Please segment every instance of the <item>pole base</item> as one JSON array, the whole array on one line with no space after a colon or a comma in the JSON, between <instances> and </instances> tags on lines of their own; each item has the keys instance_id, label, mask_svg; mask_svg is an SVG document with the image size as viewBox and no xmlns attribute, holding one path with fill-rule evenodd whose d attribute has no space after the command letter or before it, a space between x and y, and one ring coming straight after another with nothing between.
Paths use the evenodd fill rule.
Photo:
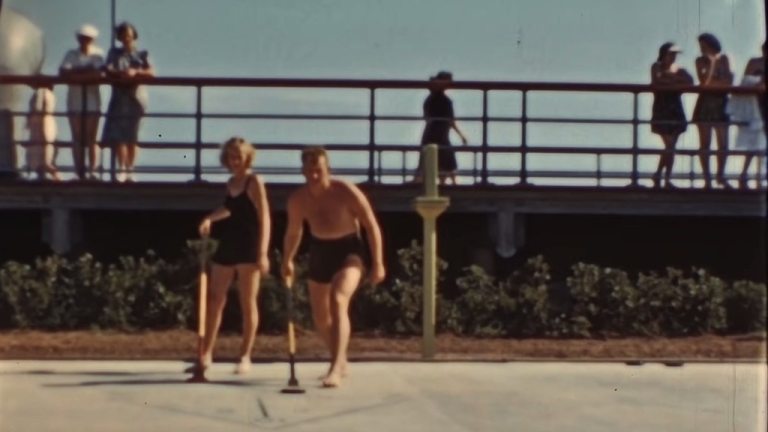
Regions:
<instances>
[{"instance_id":1,"label":"pole base","mask_svg":"<svg viewBox=\"0 0 768 432\"><path fill-rule=\"evenodd\" d=\"M185 381L188 383L205 383L209 382L205 375L205 368L198 364L193 366L191 371L193 375Z\"/></svg>"},{"instance_id":2,"label":"pole base","mask_svg":"<svg viewBox=\"0 0 768 432\"><path fill-rule=\"evenodd\" d=\"M289 384L289 386L282 389L280 393L287 394L302 394L306 393L306 390L302 388L297 385L293 386Z\"/></svg>"}]
</instances>

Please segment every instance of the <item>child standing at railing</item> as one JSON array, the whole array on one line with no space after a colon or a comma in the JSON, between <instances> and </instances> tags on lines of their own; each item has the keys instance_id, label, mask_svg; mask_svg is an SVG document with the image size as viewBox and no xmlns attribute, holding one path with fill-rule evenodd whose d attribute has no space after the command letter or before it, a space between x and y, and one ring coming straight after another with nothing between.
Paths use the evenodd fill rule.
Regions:
<instances>
[{"instance_id":1,"label":"child standing at railing","mask_svg":"<svg viewBox=\"0 0 768 432\"><path fill-rule=\"evenodd\" d=\"M52 85L48 84L36 87L29 103L29 108L26 122L26 126L29 131L29 143L26 148L26 159L28 168L37 174L38 180L46 180L46 174L50 174L53 179L59 181L60 177L54 164L55 152L54 143L56 135L56 124L53 115L55 104L55 96L52 90Z\"/></svg>"}]
</instances>

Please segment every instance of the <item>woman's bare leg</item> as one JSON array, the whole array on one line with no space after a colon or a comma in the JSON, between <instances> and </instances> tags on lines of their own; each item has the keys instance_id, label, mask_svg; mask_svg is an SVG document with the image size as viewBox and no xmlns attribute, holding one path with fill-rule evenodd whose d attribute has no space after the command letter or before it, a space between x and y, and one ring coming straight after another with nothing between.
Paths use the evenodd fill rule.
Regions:
<instances>
[{"instance_id":1,"label":"woman's bare leg","mask_svg":"<svg viewBox=\"0 0 768 432\"><path fill-rule=\"evenodd\" d=\"M239 292L239 298L243 322L241 327L243 332L239 355L239 362L234 373L242 374L246 373L250 370L251 360L251 355L257 332L259 321L259 317L257 305L257 299L260 283L261 274L256 265L247 264L249 265L238 265L236 268Z\"/></svg>"},{"instance_id":2,"label":"woman's bare leg","mask_svg":"<svg viewBox=\"0 0 768 432\"><path fill-rule=\"evenodd\" d=\"M213 348L217 337L222 318L222 315L227 298L227 292L231 284L235 274L235 268L231 266L223 266L214 263L211 267L211 283L207 298L207 311L205 319L205 333L203 341L202 357L199 362L206 367L211 364Z\"/></svg>"},{"instance_id":3,"label":"woman's bare leg","mask_svg":"<svg viewBox=\"0 0 768 432\"><path fill-rule=\"evenodd\" d=\"M72 156L75 172L78 178L82 180L84 177L84 155L83 128L82 130L83 122L83 116L79 115L71 115L68 117L72 138Z\"/></svg>"},{"instance_id":4,"label":"woman's bare leg","mask_svg":"<svg viewBox=\"0 0 768 432\"><path fill-rule=\"evenodd\" d=\"M711 188L711 177L709 165L709 156L708 152L710 147L711 137L711 127L706 124L698 124L697 126L699 134L700 148L699 157L705 184L705 188Z\"/></svg>"},{"instance_id":5,"label":"woman's bare leg","mask_svg":"<svg viewBox=\"0 0 768 432\"><path fill-rule=\"evenodd\" d=\"M715 132L718 152L716 160L717 160L717 175L716 173L717 182L727 188L731 188L725 177L725 171L728 154L727 155L728 147L728 130L727 126L718 126L714 128Z\"/></svg>"}]
</instances>

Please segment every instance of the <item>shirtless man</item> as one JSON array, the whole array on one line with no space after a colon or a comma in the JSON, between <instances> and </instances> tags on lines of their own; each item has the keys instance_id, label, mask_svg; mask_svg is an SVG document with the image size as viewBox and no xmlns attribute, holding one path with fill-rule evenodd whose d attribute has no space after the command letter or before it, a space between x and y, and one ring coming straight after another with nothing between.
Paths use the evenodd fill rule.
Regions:
<instances>
[{"instance_id":1,"label":"shirtless man","mask_svg":"<svg viewBox=\"0 0 768 432\"><path fill-rule=\"evenodd\" d=\"M330 351L331 359L329 370L323 381L324 387L337 387L346 372L347 362L347 351L351 330L348 312L349 303L362 278L369 257L368 278L372 285L381 282L385 276L382 253L382 239L380 229L372 209L366 197L353 183L330 177L327 153L322 147L310 147L302 152L302 171L307 183L291 194L287 204L288 224L284 240L282 274L286 285L290 287L295 275L293 261L302 237L304 220L308 223L311 236L308 284L315 328ZM370 257L366 250L360 234L360 227L365 229L370 247Z\"/></svg>"}]
</instances>

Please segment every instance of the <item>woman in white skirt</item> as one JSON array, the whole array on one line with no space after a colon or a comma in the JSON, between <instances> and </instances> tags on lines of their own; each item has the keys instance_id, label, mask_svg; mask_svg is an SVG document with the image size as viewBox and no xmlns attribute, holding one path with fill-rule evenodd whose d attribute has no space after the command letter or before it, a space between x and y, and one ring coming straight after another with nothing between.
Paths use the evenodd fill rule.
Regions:
<instances>
[{"instance_id":1,"label":"woman in white skirt","mask_svg":"<svg viewBox=\"0 0 768 432\"><path fill-rule=\"evenodd\" d=\"M734 94L729 101L728 111L732 121L740 123L737 131L736 148L753 152L746 155L739 181L740 188L747 189L749 181L748 176L749 167L755 154L766 149L766 138L765 93L758 96L750 94ZM750 59L747 65L740 85L744 87L760 87L765 88L765 69L766 43L762 45L763 56ZM758 188L761 179L758 179ZM763 176L765 171L763 167Z\"/></svg>"},{"instance_id":2,"label":"woman in white skirt","mask_svg":"<svg viewBox=\"0 0 768 432\"><path fill-rule=\"evenodd\" d=\"M85 159L88 154L87 179L94 180L98 178L96 173L99 165L99 149L96 142L101 106L101 99L98 85L90 85L84 86L75 84L68 87L67 100L67 108L72 138L72 153L75 170L78 178L82 180L86 178ZM104 65L103 51L93 43L98 35L98 31L93 25L85 24L76 33L78 47L67 52L60 66L59 72L62 77L71 78L96 78L101 76Z\"/></svg>"},{"instance_id":3,"label":"woman in white skirt","mask_svg":"<svg viewBox=\"0 0 768 432\"><path fill-rule=\"evenodd\" d=\"M45 180L48 173L54 180L61 180L54 164L54 143L56 136L56 125L53 114L55 107L55 96L52 90L52 85L48 84L36 87L29 103L29 109L27 117L26 126L29 131L29 143L26 148L26 162L30 170L36 173L39 180Z\"/></svg>"}]
</instances>

